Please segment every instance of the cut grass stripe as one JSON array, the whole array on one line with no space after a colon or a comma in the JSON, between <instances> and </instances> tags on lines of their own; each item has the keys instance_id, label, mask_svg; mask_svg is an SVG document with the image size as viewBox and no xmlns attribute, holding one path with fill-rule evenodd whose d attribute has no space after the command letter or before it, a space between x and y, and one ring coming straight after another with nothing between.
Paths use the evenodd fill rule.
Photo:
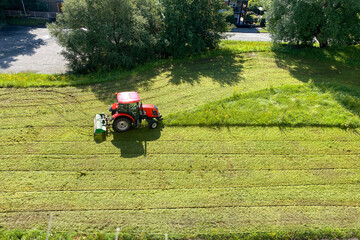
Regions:
<instances>
[{"instance_id":1,"label":"cut grass stripe","mask_svg":"<svg viewBox=\"0 0 360 240\"><path fill-rule=\"evenodd\" d=\"M221 141L236 140L240 139L244 141L270 141L274 140L277 141L281 140L288 141L292 140L325 141L331 141L335 140L342 141L360 141L360 129L348 130L348 131L337 128L319 128L315 127L293 128L263 127L222 127L218 128L198 127L166 127L152 131L147 128L143 127L139 129L135 129L127 133L119 134L113 133L110 126L110 130L106 141L111 141L115 139L117 141L125 140L136 141L155 140L192 141L196 140L201 141ZM69 126L60 125L56 127L49 126L49 123L41 127L33 127L6 129L1 129L0 134L0 139L1 143L9 142L28 141L65 141L94 142L93 128L90 124L86 127L78 127L75 122Z\"/></svg>"},{"instance_id":2,"label":"cut grass stripe","mask_svg":"<svg viewBox=\"0 0 360 240\"><path fill-rule=\"evenodd\" d=\"M353 169L360 168L360 155L320 155L310 155L306 156L298 155L264 155L262 156L230 154L226 155L220 154L203 155L201 154L194 155L174 154L149 154L145 156L124 155L123 158L110 154L108 155L28 155L19 157L18 155L0 155L0 171L99 171L138 170L161 170L165 171L169 170L190 171L196 170L211 171L217 170L221 171L228 170L298 170L325 169Z\"/></svg>"},{"instance_id":3,"label":"cut grass stripe","mask_svg":"<svg viewBox=\"0 0 360 240\"><path fill-rule=\"evenodd\" d=\"M100 172L88 172L84 171L76 172L0 172L0 191L13 191L11 192L24 191L57 190L72 190L121 189L171 189L182 188L237 187L262 186L283 185L291 185L357 183L360 179L360 170L356 169L349 169L347 170L289 170L283 171L271 170L227 171L222 172L217 170L211 171L144 171Z\"/></svg>"},{"instance_id":4,"label":"cut grass stripe","mask_svg":"<svg viewBox=\"0 0 360 240\"><path fill-rule=\"evenodd\" d=\"M301 154L305 155L320 154L329 155L360 154L360 141L328 141L324 142L302 141L293 141L284 143L283 141L251 141L235 140L233 141L225 141L220 143L211 141L207 142L201 141L176 141L121 141L105 142L98 144L94 142L90 143L69 143L65 142L59 143L15 143L12 145L2 146L2 154L66 154L70 155L79 154L93 154L97 155L114 153L120 156L123 154L136 154L140 155L153 154L166 154L170 153L185 154L211 154L215 153L220 154L252 154L256 155L273 154L273 155L280 154Z\"/></svg>"},{"instance_id":5,"label":"cut grass stripe","mask_svg":"<svg viewBox=\"0 0 360 240\"><path fill-rule=\"evenodd\" d=\"M0 200L4 203L0 207L0 212L54 211L115 210L134 210L157 209L198 208L237 207L283 206L360 206L360 185L342 185L295 186L289 187L260 187L236 189L227 188L219 189L184 189L180 190L174 189L167 190L129 191L108 191L58 192L32 192L0 193Z\"/></svg>"},{"instance_id":6,"label":"cut grass stripe","mask_svg":"<svg viewBox=\"0 0 360 240\"><path fill-rule=\"evenodd\" d=\"M105 231L113 231L113 227L120 223L124 231L128 230L133 231L145 229L147 233L155 233L162 234L166 232L170 234L184 234L188 235L201 233L208 234L215 233L238 232L286 230L297 229L297 230L308 229L310 225L314 228L323 228L331 226L333 228L352 228L356 229L360 227L360 207L336 207L332 206L326 207L320 206L291 207L293 206L279 207L255 207L251 208L245 207L200 209L170 209L164 210L118 211L111 210L105 211L86 211L58 212L54 214L52 231L69 231L88 232L94 230L95 225ZM49 216L49 212L40 212L36 213L0 213L0 224L6 228L12 228L28 229L36 226L41 229L46 229ZM87 222L86 228L82 223ZM22 221L17 221L17 219L22 219Z\"/></svg>"},{"instance_id":7,"label":"cut grass stripe","mask_svg":"<svg viewBox=\"0 0 360 240\"><path fill-rule=\"evenodd\" d=\"M108 192L125 191L129 192L148 191L159 191L157 190L164 191L168 190L170 189L158 188L154 188L152 189L95 189L91 190L85 189L75 189L59 190L55 189L55 190L50 189L46 190L22 191L0 191L0 193L13 193L11 194L20 193L40 193L38 194L45 193L51 193L56 192L61 193L76 192L74 193L81 192ZM241 189L260 188L264 188L275 187L273 188L282 187L300 187L323 186L330 186L353 185L357 185L357 183L335 183L329 184L325 183L322 183L318 184L297 184L291 185L285 184L281 185L261 186L243 186L235 187L231 186L227 187L215 187L193 188L176 188L176 190L205 190L210 191L220 189Z\"/></svg>"}]
</instances>

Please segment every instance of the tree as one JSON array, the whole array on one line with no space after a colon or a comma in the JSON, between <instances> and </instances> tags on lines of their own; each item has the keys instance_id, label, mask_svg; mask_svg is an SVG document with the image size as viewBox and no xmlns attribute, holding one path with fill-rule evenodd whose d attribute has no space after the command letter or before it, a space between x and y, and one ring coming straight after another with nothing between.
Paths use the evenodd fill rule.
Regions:
<instances>
[{"instance_id":1,"label":"tree","mask_svg":"<svg viewBox=\"0 0 360 240\"><path fill-rule=\"evenodd\" d=\"M312 45L316 39L319 43L321 48L331 45L337 45L352 44L360 39L360 21L359 17L360 9L360 0L273 0L267 16L268 28L272 36L275 41L285 41L298 44Z\"/></svg>"},{"instance_id":2,"label":"tree","mask_svg":"<svg viewBox=\"0 0 360 240\"><path fill-rule=\"evenodd\" d=\"M56 23L49 25L50 32L65 49L62 53L69 63L70 68L77 72L83 72L95 71L101 69L106 70L118 67L127 68L132 68L137 64L142 63L156 56L156 48L158 39L160 22L156 0L65 0L62 10L63 14L58 14ZM143 8L152 9L151 11L141 11L140 4Z\"/></svg>"},{"instance_id":3,"label":"tree","mask_svg":"<svg viewBox=\"0 0 360 240\"><path fill-rule=\"evenodd\" d=\"M217 46L221 38L221 33L227 31L226 14L221 10L225 8L224 2L219 0L163 0L162 2L164 6L164 19L165 29L163 37L166 51L171 55L175 57L179 57L189 55L193 53L200 52L208 48L211 49Z\"/></svg>"},{"instance_id":4,"label":"tree","mask_svg":"<svg viewBox=\"0 0 360 240\"><path fill-rule=\"evenodd\" d=\"M171 56L179 57L188 55L208 49L215 48L218 44L221 37L220 33L228 29L224 14L222 10L225 6L222 0L100 0L65 0L63 7L63 14L58 14L56 23L49 25L50 32L64 48L63 54L68 61L72 70L83 73L100 69L107 70L118 67L130 68L150 60Z\"/></svg>"}]
</instances>

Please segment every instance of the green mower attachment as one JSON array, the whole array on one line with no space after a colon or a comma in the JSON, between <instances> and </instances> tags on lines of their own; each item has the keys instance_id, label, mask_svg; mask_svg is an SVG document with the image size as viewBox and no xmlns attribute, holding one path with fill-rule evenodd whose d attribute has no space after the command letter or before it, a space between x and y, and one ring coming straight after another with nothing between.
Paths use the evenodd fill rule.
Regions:
<instances>
[{"instance_id":1,"label":"green mower attachment","mask_svg":"<svg viewBox=\"0 0 360 240\"><path fill-rule=\"evenodd\" d=\"M103 113L99 114L96 114L94 118L94 134L100 134L106 132L106 128L108 124L107 125L108 121L107 116Z\"/></svg>"}]
</instances>

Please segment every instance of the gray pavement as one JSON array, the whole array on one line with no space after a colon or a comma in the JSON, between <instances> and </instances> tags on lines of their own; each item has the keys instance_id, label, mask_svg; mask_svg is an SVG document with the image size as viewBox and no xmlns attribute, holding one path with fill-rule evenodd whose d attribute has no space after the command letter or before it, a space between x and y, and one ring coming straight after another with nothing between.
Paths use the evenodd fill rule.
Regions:
<instances>
[{"instance_id":1,"label":"gray pavement","mask_svg":"<svg viewBox=\"0 0 360 240\"><path fill-rule=\"evenodd\" d=\"M65 59L60 54L62 48L56 43L55 39L50 36L49 31L45 28L19 27L11 27L6 29L0 30L0 72L5 73L9 73L30 72L51 74L56 73L63 73L67 72ZM254 28L235 28L230 32L223 35L229 40L254 41L272 41L268 33L259 33L258 29Z\"/></svg>"},{"instance_id":2,"label":"gray pavement","mask_svg":"<svg viewBox=\"0 0 360 240\"><path fill-rule=\"evenodd\" d=\"M233 28L231 32L225 33L224 36L227 40L246 41L271 41L271 38L269 33L260 33L258 28Z\"/></svg>"},{"instance_id":3,"label":"gray pavement","mask_svg":"<svg viewBox=\"0 0 360 240\"><path fill-rule=\"evenodd\" d=\"M6 29L0 30L0 72L5 73L33 72L38 73L47 73L51 74L56 73L62 73L66 72L66 63L64 58L60 54L62 49L50 35L46 28L18 27L11 27Z\"/></svg>"}]
</instances>

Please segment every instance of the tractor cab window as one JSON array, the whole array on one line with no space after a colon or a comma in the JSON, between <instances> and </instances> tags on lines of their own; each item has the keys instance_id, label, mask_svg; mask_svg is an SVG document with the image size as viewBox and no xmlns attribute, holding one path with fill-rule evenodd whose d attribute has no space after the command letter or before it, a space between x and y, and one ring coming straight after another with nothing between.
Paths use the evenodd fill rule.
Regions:
<instances>
[{"instance_id":1,"label":"tractor cab window","mask_svg":"<svg viewBox=\"0 0 360 240\"><path fill-rule=\"evenodd\" d=\"M128 112L128 105L126 104L118 104L119 106L119 112L126 112L124 113Z\"/></svg>"},{"instance_id":2,"label":"tractor cab window","mask_svg":"<svg viewBox=\"0 0 360 240\"><path fill-rule=\"evenodd\" d=\"M133 116L138 116L139 114L139 107L138 103L131 103L130 105L129 103L130 112L131 112Z\"/></svg>"}]
</instances>

